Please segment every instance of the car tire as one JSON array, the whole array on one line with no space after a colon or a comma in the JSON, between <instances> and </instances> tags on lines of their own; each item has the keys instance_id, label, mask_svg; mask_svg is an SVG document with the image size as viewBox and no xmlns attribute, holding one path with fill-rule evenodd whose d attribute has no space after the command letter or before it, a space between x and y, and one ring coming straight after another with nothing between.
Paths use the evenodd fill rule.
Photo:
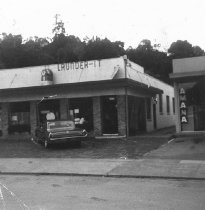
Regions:
<instances>
[{"instance_id":1,"label":"car tire","mask_svg":"<svg viewBox=\"0 0 205 210\"><path fill-rule=\"evenodd\" d=\"M77 141L75 142L74 143L75 147L81 147L81 141Z\"/></svg>"}]
</instances>

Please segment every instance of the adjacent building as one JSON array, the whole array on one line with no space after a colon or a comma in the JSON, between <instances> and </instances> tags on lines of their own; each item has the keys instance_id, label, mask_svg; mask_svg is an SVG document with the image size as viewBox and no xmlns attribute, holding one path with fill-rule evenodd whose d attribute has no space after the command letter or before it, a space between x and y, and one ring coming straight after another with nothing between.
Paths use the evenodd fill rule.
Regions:
<instances>
[{"instance_id":1,"label":"adjacent building","mask_svg":"<svg viewBox=\"0 0 205 210\"><path fill-rule=\"evenodd\" d=\"M46 114L50 111L55 114L56 119L72 119L77 120L83 117L87 123L87 129L91 135L95 137L112 136L123 137L136 135L140 133L175 125L175 106L174 91L173 87L144 73L144 68L130 61L125 56L118 58L77 62L71 63L64 63L45 66L28 67L15 69L2 69L0 72L0 129L1 138L24 137L29 137L35 135L36 126L46 120Z\"/></svg>"},{"instance_id":2,"label":"adjacent building","mask_svg":"<svg viewBox=\"0 0 205 210\"><path fill-rule=\"evenodd\" d=\"M179 59L173 59L173 73L169 75L174 82L175 93L176 105L176 114L177 112L176 121L176 127L177 133L188 133L205 131L205 72L205 56L201 56L199 57L195 57Z\"/></svg>"}]
</instances>

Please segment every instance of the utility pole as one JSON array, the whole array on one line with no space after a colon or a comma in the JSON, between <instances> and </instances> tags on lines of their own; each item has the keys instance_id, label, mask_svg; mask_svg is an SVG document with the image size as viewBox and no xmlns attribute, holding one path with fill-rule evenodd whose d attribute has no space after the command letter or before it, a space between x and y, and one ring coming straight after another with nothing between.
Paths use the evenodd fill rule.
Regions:
<instances>
[{"instance_id":1,"label":"utility pole","mask_svg":"<svg viewBox=\"0 0 205 210\"><path fill-rule=\"evenodd\" d=\"M56 14L55 17L54 15L55 21L56 26L58 22L58 16L59 18L60 14Z\"/></svg>"},{"instance_id":2,"label":"utility pole","mask_svg":"<svg viewBox=\"0 0 205 210\"><path fill-rule=\"evenodd\" d=\"M128 127L129 127L128 119L129 121L128 114L128 101L127 86L127 55L124 55L123 57L124 61L125 75L125 83L126 81L125 90L125 113L126 129L126 137L128 137L129 133Z\"/></svg>"}]
</instances>

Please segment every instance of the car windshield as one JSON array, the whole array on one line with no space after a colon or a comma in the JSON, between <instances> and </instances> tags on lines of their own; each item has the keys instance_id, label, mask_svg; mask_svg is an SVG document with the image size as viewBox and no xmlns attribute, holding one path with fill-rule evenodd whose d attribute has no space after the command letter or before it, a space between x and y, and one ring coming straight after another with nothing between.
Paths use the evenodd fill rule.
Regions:
<instances>
[{"instance_id":1,"label":"car windshield","mask_svg":"<svg viewBox=\"0 0 205 210\"><path fill-rule=\"evenodd\" d=\"M47 122L47 129L61 129L63 128L70 129L72 129L70 130L75 129L75 125L73 121L66 120L64 121L55 121Z\"/></svg>"}]
</instances>

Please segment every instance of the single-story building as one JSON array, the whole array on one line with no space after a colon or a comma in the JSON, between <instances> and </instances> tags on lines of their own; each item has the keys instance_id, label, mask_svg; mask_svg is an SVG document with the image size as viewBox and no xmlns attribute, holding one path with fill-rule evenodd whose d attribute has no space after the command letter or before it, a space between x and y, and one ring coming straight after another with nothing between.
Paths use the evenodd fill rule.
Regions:
<instances>
[{"instance_id":1,"label":"single-story building","mask_svg":"<svg viewBox=\"0 0 205 210\"><path fill-rule=\"evenodd\" d=\"M128 60L126 56L117 58L56 64L45 66L40 66L11 69L4 69L0 70L0 124L1 138L8 138L20 136L28 137L34 135L36 127L39 123L45 121L45 115L51 110L55 115L56 119L72 119L76 120L82 117L87 121L87 129L94 137L111 136L125 137L148 131L171 126L175 124L175 106L174 91L173 87L144 73L144 68Z\"/></svg>"},{"instance_id":2,"label":"single-story building","mask_svg":"<svg viewBox=\"0 0 205 210\"><path fill-rule=\"evenodd\" d=\"M205 131L205 56L201 56L199 57L195 57L179 59L173 59L173 72L170 77L174 82L175 95L176 103L176 129L177 133L197 133Z\"/></svg>"}]
</instances>

